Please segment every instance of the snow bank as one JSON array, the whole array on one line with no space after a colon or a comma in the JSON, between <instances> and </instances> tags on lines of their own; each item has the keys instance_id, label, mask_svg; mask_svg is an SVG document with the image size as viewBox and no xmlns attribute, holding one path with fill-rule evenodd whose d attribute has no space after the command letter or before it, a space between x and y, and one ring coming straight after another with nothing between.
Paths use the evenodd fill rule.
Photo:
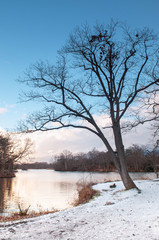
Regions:
<instances>
[{"instance_id":1,"label":"snow bank","mask_svg":"<svg viewBox=\"0 0 159 240\"><path fill-rule=\"evenodd\" d=\"M83 205L52 214L35 218L36 219L25 220L17 222L11 222L3 224L0 224L0 240L19 240L23 239L54 240L106 240L159 240L159 181L146 180L142 180L138 181L135 181L137 185L142 191L140 194L135 190L124 191L124 188L122 182L116 182L116 188L110 188L110 183L104 183L95 185L94 188L101 192L100 196L88 203Z\"/></svg>"}]
</instances>

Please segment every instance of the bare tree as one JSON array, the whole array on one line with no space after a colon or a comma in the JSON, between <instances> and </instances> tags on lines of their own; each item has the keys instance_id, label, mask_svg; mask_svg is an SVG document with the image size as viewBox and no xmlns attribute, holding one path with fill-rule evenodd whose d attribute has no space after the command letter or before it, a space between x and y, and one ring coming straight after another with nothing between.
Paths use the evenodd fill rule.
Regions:
<instances>
[{"instance_id":1,"label":"bare tree","mask_svg":"<svg viewBox=\"0 0 159 240\"><path fill-rule=\"evenodd\" d=\"M6 133L8 134L2 134L1 132L0 137L0 176L8 177L13 176L14 176L14 164L18 162L23 159L23 160L29 157L32 152L32 148L33 144L28 138L23 141L23 142L18 139L15 135L16 134L12 134Z\"/></svg>"},{"instance_id":2,"label":"bare tree","mask_svg":"<svg viewBox=\"0 0 159 240\"><path fill-rule=\"evenodd\" d=\"M154 137L158 137L157 138L156 144L158 144L159 138L158 140L159 126L159 84L155 84L158 85L157 89L155 89L150 92L147 93L151 96L147 98L147 102L145 103L144 107L147 107L150 114L150 117L145 121L150 121L152 122L152 126L154 130Z\"/></svg>"},{"instance_id":3,"label":"bare tree","mask_svg":"<svg viewBox=\"0 0 159 240\"><path fill-rule=\"evenodd\" d=\"M159 76L159 62L158 55L157 57L158 51L156 47L157 55L156 53L152 59L153 65L152 63L149 67L148 66L144 72L145 76L150 77L153 79L154 83L150 88L146 88L144 91L144 95L141 96L143 97L139 99L139 107L133 110L132 111L133 117L133 121L128 121L124 124L127 130L131 130L132 128L144 123L149 122L152 130L154 131L153 137L157 139L155 145L158 144L159 138L158 140L159 126Z\"/></svg>"},{"instance_id":4,"label":"bare tree","mask_svg":"<svg viewBox=\"0 0 159 240\"><path fill-rule=\"evenodd\" d=\"M40 62L32 66L26 73L25 78L21 80L33 88L34 90L25 94L25 99L30 100L40 100L45 102L45 108L41 112L37 112L31 116L26 122L21 124L22 131L35 131L39 130L44 131L71 127L76 128L82 128L88 130L101 139L112 158L124 184L126 189L137 188L128 173L123 142L121 132L122 124L121 120L127 117L130 106L137 105L136 101L138 97L143 97L145 90L150 88L159 81L154 75L157 74L157 63L156 39L152 31L146 28L132 32L127 28L112 22L106 28L104 25L98 26L98 25L91 29L86 25L74 31L65 47L61 50L56 67L44 62ZM110 121L109 129L111 129L114 137L114 145L112 146L106 134L108 126L106 127L107 117ZM105 126L101 126L98 122L96 116L102 113L105 113Z\"/></svg>"}]
</instances>

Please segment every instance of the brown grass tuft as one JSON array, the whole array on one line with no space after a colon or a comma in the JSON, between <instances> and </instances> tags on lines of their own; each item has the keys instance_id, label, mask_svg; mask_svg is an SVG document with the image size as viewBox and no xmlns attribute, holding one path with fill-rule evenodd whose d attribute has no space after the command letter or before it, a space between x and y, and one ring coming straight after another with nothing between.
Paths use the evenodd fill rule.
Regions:
<instances>
[{"instance_id":1,"label":"brown grass tuft","mask_svg":"<svg viewBox=\"0 0 159 240\"><path fill-rule=\"evenodd\" d=\"M94 185L94 183L93 182L89 183L83 181L77 184L78 198L74 201L73 205L76 206L80 204L83 204L87 202L92 199L96 194L97 196L98 191L93 189L92 190L92 185Z\"/></svg>"},{"instance_id":2,"label":"brown grass tuft","mask_svg":"<svg viewBox=\"0 0 159 240\"><path fill-rule=\"evenodd\" d=\"M0 223L3 222L7 222L20 220L24 219L24 220L29 218L33 218L43 215L45 215L57 212L59 211L57 210L53 209L55 210L49 211L44 211L38 212L38 213L33 211L29 213L28 212L25 216L24 214L22 215L19 213L14 213L10 216L5 216L7 217L0 216Z\"/></svg>"}]
</instances>

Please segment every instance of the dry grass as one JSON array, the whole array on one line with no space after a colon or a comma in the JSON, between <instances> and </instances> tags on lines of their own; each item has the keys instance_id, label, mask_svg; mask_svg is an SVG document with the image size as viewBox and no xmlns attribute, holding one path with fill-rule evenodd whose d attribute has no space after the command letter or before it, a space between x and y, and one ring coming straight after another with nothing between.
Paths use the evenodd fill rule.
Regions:
<instances>
[{"instance_id":1,"label":"dry grass","mask_svg":"<svg viewBox=\"0 0 159 240\"><path fill-rule=\"evenodd\" d=\"M90 201L95 195L96 197L99 192L96 190L92 189L92 187L94 184L95 183L91 182L88 183L83 180L83 181L78 183L77 186L78 197L77 198L73 203L73 206L76 206L80 204L83 204Z\"/></svg>"},{"instance_id":2,"label":"dry grass","mask_svg":"<svg viewBox=\"0 0 159 240\"><path fill-rule=\"evenodd\" d=\"M31 205L30 205L25 209L23 209L20 203L18 203L19 215L22 216L26 216L28 212Z\"/></svg>"},{"instance_id":3,"label":"dry grass","mask_svg":"<svg viewBox=\"0 0 159 240\"><path fill-rule=\"evenodd\" d=\"M116 203L112 202L108 202L110 201L106 202L105 206L106 205L112 205Z\"/></svg>"},{"instance_id":4,"label":"dry grass","mask_svg":"<svg viewBox=\"0 0 159 240\"><path fill-rule=\"evenodd\" d=\"M142 176L144 177L140 177L136 178L138 177L134 178L133 177L133 181L140 180L149 180L151 179L147 176L148 177L144 176L146 177Z\"/></svg>"},{"instance_id":5,"label":"dry grass","mask_svg":"<svg viewBox=\"0 0 159 240\"><path fill-rule=\"evenodd\" d=\"M19 220L24 219L32 218L37 217L39 216L48 214L57 212L59 210L53 210L51 211L44 211L38 212L38 213L33 211L29 213L25 214L18 213L14 213L10 216L5 216L7 217L0 216L0 222L6 222Z\"/></svg>"}]
</instances>

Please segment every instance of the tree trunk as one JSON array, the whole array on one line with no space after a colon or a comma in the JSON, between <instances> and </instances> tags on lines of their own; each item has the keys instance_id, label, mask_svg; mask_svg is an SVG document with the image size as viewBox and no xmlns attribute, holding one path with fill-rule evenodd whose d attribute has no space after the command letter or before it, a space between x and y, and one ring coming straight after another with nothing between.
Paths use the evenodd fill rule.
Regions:
<instances>
[{"instance_id":1,"label":"tree trunk","mask_svg":"<svg viewBox=\"0 0 159 240\"><path fill-rule=\"evenodd\" d=\"M120 164L120 169L119 167L118 171L120 175L124 185L127 190L135 188L139 190L129 175L128 171L127 166L125 155L124 147L122 139L121 131L120 130L120 126L118 122L113 125L113 129L115 142L117 152L116 155L116 159L117 157Z\"/></svg>"},{"instance_id":2,"label":"tree trunk","mask_svg":"<svg viewBox=\"0 0 159 240\"><path fill-rule=\"evenodd\" d=\"M107 140L104 135L101 131L96 124L96 129L97 129L99 134L98 135L103 142L107 149L113 159L115 165L120 175L124 185L126 189L127 190L135 188L139 190L137 191L140 191L135 184L129 175L127 168L124 149L120 128L120 127L119 123L113 125L113 129L115 142L117 152L115 153Z\"/></svg>"},{"instance_id":3,"label":"tree trunk","mask_svg":"<svg viewBox=\"0 0 159 240\"><path fill-rule=\"evenodd\" d=\"M126 189L127 190L135 188L138 189L137 187L131 178L126 167L125 157L124 159L122 159L120 157L121 169L119 173L123 182L124 185Z\"/></svg>"}]
</instances>

